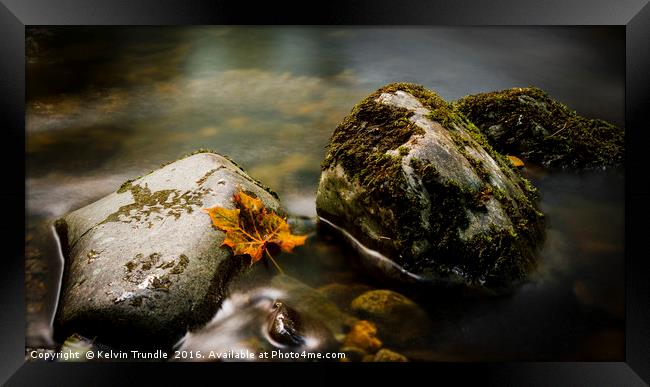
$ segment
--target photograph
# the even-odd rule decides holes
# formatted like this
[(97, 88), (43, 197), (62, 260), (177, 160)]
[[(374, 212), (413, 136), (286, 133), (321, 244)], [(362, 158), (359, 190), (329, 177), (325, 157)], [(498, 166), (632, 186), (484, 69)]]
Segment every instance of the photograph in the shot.
[(88, 362), (626, 362), (626, 31), (624, 26), (290, 26), (286, 25), (122, 26), (25, 26), (25, 362)]

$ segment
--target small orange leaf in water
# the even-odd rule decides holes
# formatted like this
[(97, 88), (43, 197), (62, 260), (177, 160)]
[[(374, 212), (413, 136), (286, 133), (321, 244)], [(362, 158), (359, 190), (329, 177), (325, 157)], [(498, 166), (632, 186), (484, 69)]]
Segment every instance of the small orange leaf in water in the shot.
[(227, 233), (223, 245), (230, 247), (235, 255), (250, 255), (252, 264), (260, 260), (265, 252), (279, 270), (281, 270), (270, 253), (285, 252), (291, 253), (296, 246), (303, 245), (307, 237), (292, 234), (289, 226), (285, 219), (281, 217), (273, 211), (267, 210), (260, 199), (250, 196), (241, 191), (234, 195), (235, 209), (229, 209), (218, 206), (204, 210), (210, 217), (214, 226)]
[(512, 155), (507, 155), (507, 157), (515, 167), (520, 168), (524, 167), (525, 165), (523, 161), (517, 157)]

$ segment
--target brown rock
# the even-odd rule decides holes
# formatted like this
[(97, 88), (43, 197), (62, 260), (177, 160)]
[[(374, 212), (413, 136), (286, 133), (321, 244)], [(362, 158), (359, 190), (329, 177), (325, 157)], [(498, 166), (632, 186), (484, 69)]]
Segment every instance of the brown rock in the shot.
[(425, 312), (414, 302), (408, 298), (396, 292), (389, 290), (373, 290), (365, 293), (354, 299), (351, 303), (352, 310), (358, 314), (361, 318), (365, 318), (377, 323), (380, 337), (391, 344), (402, 345), (412, 340), (416, 340), (428, 333), (429, 320)]
[(385, 348), (376, 353), (373, 362), (408, 362), (408, 359), (404, 356), (398, 353)]

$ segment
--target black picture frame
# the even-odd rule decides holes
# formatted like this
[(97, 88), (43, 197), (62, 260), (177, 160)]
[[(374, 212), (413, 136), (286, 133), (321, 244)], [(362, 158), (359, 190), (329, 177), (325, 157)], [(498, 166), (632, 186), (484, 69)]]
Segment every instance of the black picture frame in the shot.
[[(650, 265), (645, 248), (645, 232), (650, 214), (650, 181), (645, 163), (650, 104), (650, 7), (647, 0), (613, 1), (609, 0), (483, 1), (458, 0), (432, 1), (392, 1), (384, 0), (305, 2), (268, 2), (253, 4), (241, 1), (115, 0), (0, 0), (0, 120), (4, 149), (0, 153), (4, 185), (0, 193), (4, 209), (2, 218), (3, 262), (0, 272), (0, 382), (10, 385), (91, 385), (138, 383), (166, 385), (179, 376), (185, 379), (201, 374), (212, 384), (227, 371), (247, 380), (252, 376), (264, 379), (291, 376), (296, 370), (318, 375), (319, 381), (340, 380), (332, 371), (364, 368), (365, 377), (381, 375), (403, 381), (414, 371), (423, 372), (436, 380), (451, 377), (455, 384), (471, 381), (499, 385), (644, 385), (650, 382)], [(401, 25), (617, 25), (626, 30), (626, 249), (626, 362), (570, 363), (443, 363), (396, 365), (378, 365), (308, 364), (303, 366), (266, 364), (255, 365), (221, 364), (206, 366), (191, 364), (82, 364), (25, 362), (24, 215), (25, 202), (24, 169), (25, 131), (25, 26), (38, 25), (185, 25), (189, 24), (281, 24), (320, 25), (324, 24)]]

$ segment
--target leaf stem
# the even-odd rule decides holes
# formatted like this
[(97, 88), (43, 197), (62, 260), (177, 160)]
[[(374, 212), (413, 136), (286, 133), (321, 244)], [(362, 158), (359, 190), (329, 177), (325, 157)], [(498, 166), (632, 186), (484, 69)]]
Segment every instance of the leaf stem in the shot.
[(269, 258), (280, 273), (284, 275), (285, 274), (281, 267), (279, 265), (275, 260), (270, 254), (268, 251), (269, 250), (265, 250), (266, 253)]

